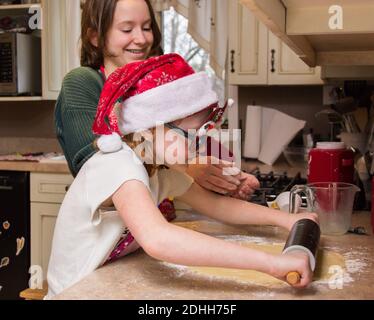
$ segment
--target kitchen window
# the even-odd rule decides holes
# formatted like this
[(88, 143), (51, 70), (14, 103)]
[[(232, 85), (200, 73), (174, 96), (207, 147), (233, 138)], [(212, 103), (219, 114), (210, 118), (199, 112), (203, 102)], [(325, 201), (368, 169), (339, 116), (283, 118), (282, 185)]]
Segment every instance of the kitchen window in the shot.
[(215, 90), (218, 94), (221, 102), (222, 103), (224, 99), (224, 81), (216, 76), (215, 72), (210, 66), (210, 54), (203, 49), (199, 45), (191, 36), (187, 31), (188, 29), (188, 20), (182, 15), (175, 11), (175, 10), (172, 6), (170, 9), (162, 12), (162, 23), (163, 43), (164, 53), (178, 53), (193, 67), (196, 72), (205, 71), (213, 81)]

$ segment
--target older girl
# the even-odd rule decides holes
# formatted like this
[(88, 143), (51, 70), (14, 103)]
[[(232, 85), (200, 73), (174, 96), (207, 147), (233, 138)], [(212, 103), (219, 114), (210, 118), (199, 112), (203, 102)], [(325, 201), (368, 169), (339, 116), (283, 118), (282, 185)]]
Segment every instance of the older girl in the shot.
[[(82, 41), (81, 58), (81, 67), (72, 71), (65, 77), (55, 111), (55, 120), (57, 135), (69, 165), (71, 172), (75, 177), (87, 160), (95, 154), (96, 150), (94, 145), (95, 137), (91, 130), (97, 107), (104, 82), (117, 68), (122, 67), (131, 62), (144, 60), (149, 57), (161, 54), (161, 34), (151, 5), (149, 0), (86, 0), (83, 8), (81, 37)], [(258, 187), (258, 181), (252, 176), (243, 173), (237, 176), (221, 175), (222, 162), (220, 165), (204, 165), (192, 166), (187, 169), (189, 175), (193, 177), (197, 183), (206, 188), (222, 194), (232, 194), (245, 199)]]

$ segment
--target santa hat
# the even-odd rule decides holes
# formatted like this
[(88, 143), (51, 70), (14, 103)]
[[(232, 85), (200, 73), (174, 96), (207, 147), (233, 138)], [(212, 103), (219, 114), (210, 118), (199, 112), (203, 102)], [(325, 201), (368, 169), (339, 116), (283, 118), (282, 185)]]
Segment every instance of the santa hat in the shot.
[[(196, 73), (182, 57), (176, 54), (168, 54), (158, 57), (150, 58), (144, 61), (130, 63), (112, 73), (105, 84), (101, 95), (93, 128), (94, 133), (101, 136), (96, 144), (102, 152), (114, 152), (123, 148), (120, 136), (152, 128), (161, 123), (169, 123), (192, 115), (212, 105), (218, 105), (218, 96), (212, 89), (212, 83), (205, 72)], [(115, 106), (120, 103), (119, 111)]]

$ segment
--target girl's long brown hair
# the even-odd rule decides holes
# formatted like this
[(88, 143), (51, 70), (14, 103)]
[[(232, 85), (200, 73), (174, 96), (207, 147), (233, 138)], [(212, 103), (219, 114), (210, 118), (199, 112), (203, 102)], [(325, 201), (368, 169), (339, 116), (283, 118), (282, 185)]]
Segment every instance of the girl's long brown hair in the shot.
[[(98, 69), (104, 64), (105, 45), (106, 36), (113, 22), (116, 7), (118, 0), (84, 0), (82, 7), (81, 38), (81, 65), (93, 68)], [(144, 0), (148, 7), (151, 19), (151, 24), (154, 40), (153, 47), (152, 45), (150, 56), (160, 55), (162, 54), (161, 43), (161, 32), (156, 20), (155, 14), (152, 6), (149, 0)], [(90, 39), (90, 35), (93, 32), (97, 32), (98, 36), (98, 47), (93, 46)]]
[[(135, 141), (134, 136), (134, 134), (130, 134), (126, 136), (121, 139), (133, 150), (135, 149), (141, 144), (145, 142), (144, 138), (140, 141)], [(167, 166), (164, 165), (148, 164), (145, 163), (144, 166), (145, 167), (149, 177), (151, 177), (156, 173), (158, 169), (167, 169)], [(154, 128), (150, 130), (153, 136), (155, 134), (155, 130)], [(145, 154), (141, 155), (144, 156), (144, 155)]]

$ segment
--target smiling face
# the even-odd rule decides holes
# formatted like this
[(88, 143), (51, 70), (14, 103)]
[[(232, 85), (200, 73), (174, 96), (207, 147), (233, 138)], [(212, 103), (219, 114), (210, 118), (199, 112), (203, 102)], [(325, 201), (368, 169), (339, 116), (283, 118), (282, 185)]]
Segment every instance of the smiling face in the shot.
[(151, 17), (147, 4), (144, 0), (119, 0), (116, 7), (114, 16), (113, 23), (107, 34), (106, 41), (106, 54), (104, 58), (104, 63), (107, 74), (108, 75), (120, 67), (132, 62), (143, 60), (149, 57), (154, 40)]

